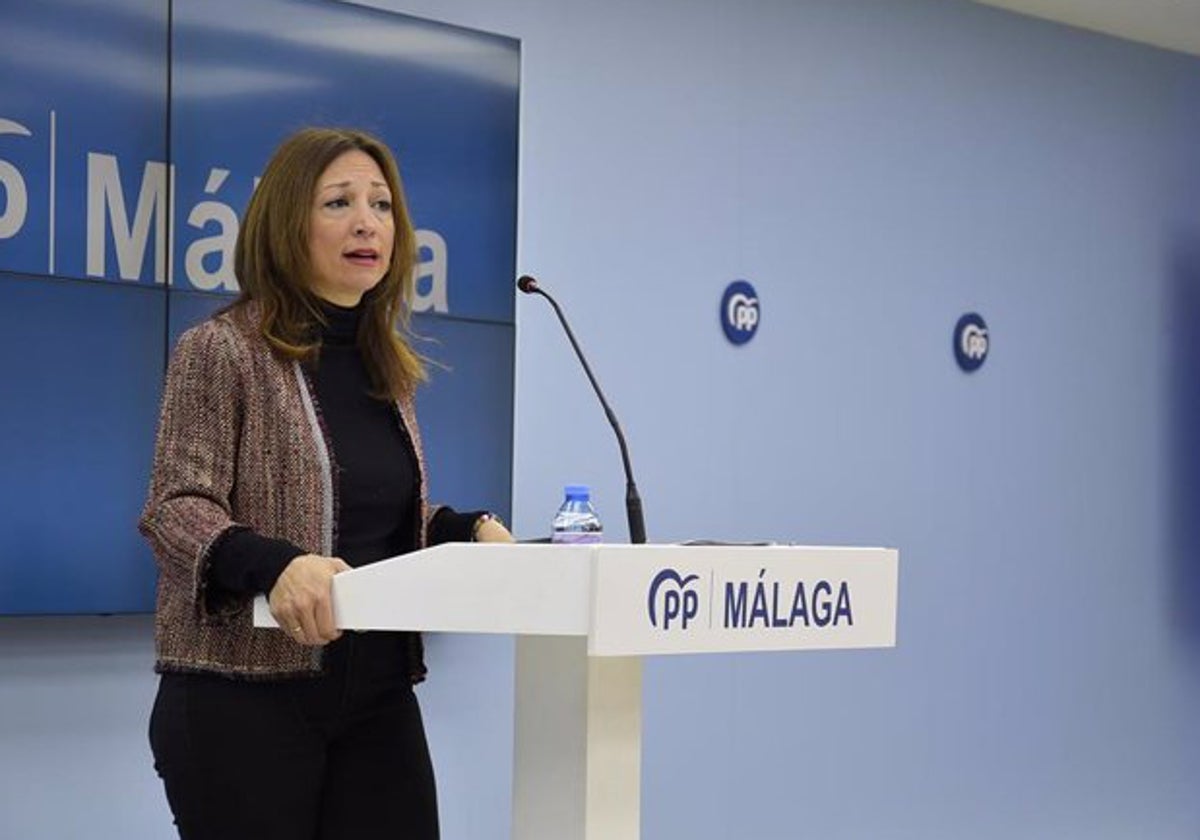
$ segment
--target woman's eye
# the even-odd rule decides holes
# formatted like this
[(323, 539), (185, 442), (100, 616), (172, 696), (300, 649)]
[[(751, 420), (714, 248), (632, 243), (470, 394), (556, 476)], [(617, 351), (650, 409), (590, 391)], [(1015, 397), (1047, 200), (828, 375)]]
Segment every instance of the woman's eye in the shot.
[(344, 198), (337, 198), (326, 202), (324, 206), (330, 208), (339, 208), (348, 206), (348, 201)]
[(376, 200), (375, 205), (377, 209), (385, 211), (391, 211), (392, 207), (392, 202), (386, 199)]

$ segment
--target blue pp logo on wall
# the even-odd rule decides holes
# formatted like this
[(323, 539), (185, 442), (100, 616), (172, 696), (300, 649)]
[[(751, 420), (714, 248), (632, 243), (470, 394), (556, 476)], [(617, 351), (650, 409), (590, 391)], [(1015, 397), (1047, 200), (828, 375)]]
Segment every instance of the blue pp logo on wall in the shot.
[(753, 286), (747, 281), (739, 280), (732, 283), (726, 288), (721, 301), (720, 313), (721, 323), (727, 339), (735, 345), (745, 344), (753, 338), (757, 330), (760, 318), (760, 307), (757, 294)]
[(667, 568), (661, 571), (655, 576), (649, 588), (648, 597), (648, 614), (651, 625), (664, 630), (670, 629), (673, 623), (678, 629), (686, 629), (690, 621), (696, 617), (699, 611), (699, 596), (697, 591), (690, 586), (700, 578), (695, 574), (681, 576), (676, 570)]
[(982, 317), (976, 313), (969, 313), (962, 316), (957, 323), (954, 333), (953, 340), (955, 357), (960, 368), (964, 371), (970, 373), (981, 367), (986, 359), (989, 348), (988, 328)]

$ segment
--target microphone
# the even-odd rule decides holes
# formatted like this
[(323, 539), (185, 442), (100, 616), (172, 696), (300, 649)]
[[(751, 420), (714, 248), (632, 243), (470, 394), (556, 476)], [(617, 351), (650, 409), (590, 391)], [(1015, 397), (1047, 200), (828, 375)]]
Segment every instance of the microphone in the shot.
[(522, 275), (517, 282), (518, 289), (525, 294), (537, 294), (548, 300), (555, 312), (602, 406), (619, 444), (627, 484), (626, 495), (626, 510), (631, 544), (644, 544), (646, 540), (642, 504), (633, 476), (626, 442), (621, 428), (576, 340), (574, 335), (557, 301), (548, 293), (542, 289), (534, 278), (528, 275)]

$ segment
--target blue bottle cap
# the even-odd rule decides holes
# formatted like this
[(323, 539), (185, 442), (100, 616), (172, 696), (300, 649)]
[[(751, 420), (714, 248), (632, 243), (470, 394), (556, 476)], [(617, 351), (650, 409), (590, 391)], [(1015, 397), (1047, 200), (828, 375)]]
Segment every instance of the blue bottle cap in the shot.
[(590, 501), (590, 488), (586, 485), (565, 485), (565, 495), (567, 499), (586, 501)]

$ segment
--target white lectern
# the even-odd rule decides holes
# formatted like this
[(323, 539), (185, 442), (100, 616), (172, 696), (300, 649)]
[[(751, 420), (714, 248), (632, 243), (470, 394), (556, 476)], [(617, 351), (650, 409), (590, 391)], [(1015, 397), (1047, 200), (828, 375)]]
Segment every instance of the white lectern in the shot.
[[(765, 546), (446, 544), (339, 574), (333, 584), (334, 615), (340, 628), (517, 634), (513, 840), (636, 840), (640, 826), (641, 656), (651, 654), (892, 647), (895, 643), (898, 552), (892, 549)], [(276, 626), (262, 597), (254, 605), (257, 626)]]

